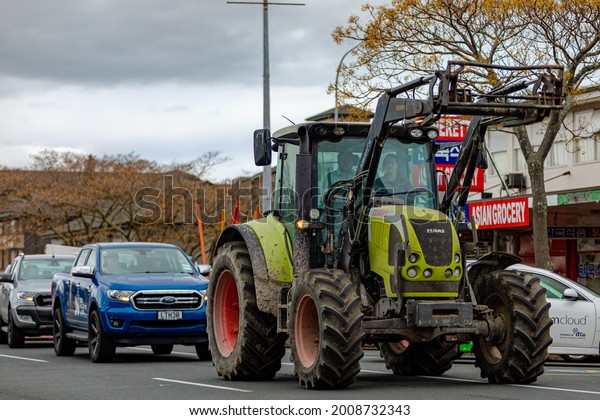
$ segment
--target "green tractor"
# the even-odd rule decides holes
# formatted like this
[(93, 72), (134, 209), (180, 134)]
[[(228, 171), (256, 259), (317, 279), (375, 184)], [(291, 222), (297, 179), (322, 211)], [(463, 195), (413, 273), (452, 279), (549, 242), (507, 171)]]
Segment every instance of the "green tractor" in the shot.
[[(446, 69), (386, 91), (379, 100), (372, 123), (306, 122), (283, 129), (271, 135), (267, 129), (254, 132), (255, 163), (270, 166), (273, 150), (278, 154), (274, 209), (263, 218), (225, 228), (217, 242), (208, 292), (207, 318), (210, 350), (218, 374), (229, 380), (271, 380), (280, 369), (287, 342), (300, 386), (310, 389), (347, 388), (359, 373), (364, 343), (377, 345), (388, 369), (399, 375), (442, 375), (461, 354), (460, 345), (472, 341), (477, 366), (490, 383), (532, 383), (543, 373), (550, 337), (549, 305), (537, 279), (503, 270), (519, 257), (495, 252), (480, 258), (467, 272), (464, 257), (477, 235), (461, 217), (475, 168), (485, 166), (484, 136), (488, 126), (518, 126), (540, 121), (561, 106), (562, 68), (553, 66), (512, 68), (474, 63), (450, 62)], [(439, 198), (434, 157), (438, 132), (433, 124), (443, 115), (472, 116), (458, 161), (443, 197)], [(531, 76), (480, 94), (463, 87), (472, 70), (510, 71)], [(425, 99), (418, 99), (417, 92), (425, 90)]]

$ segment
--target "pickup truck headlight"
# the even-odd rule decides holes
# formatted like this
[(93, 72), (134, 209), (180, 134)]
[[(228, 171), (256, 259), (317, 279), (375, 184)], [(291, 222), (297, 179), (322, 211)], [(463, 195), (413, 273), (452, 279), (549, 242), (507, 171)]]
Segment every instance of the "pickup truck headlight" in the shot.
[(107, 295), (109, 299), (122, 301), (123, 302), (129, 302), (131, 296), (134, 292), (135, 291), (123, 290), (107, 290)]
[(33, 302), (33, 299), (36, 294), (35, 292), (18, 292), (17, 294), (17, 298), (20, 300), (28, 301), (29, 302)]

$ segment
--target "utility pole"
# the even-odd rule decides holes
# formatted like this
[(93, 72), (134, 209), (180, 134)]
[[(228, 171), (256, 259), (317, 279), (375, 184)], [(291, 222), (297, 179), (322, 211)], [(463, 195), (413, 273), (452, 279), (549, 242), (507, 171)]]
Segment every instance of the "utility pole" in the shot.
[[(270, 81), (269, 64), (268, 19), (268, 9), (269, 5), (294, 6), (304, 6), (304, 3), (291, 3), (271, 2), (264, 0), (262, 1), (227, 1), (228, 4), (259, 5), (263, 5), (263, 128), (270, 130)], [(263, 167), (263, 212), (271, 210), (272, 183), (271, 176), (271, 165)]]

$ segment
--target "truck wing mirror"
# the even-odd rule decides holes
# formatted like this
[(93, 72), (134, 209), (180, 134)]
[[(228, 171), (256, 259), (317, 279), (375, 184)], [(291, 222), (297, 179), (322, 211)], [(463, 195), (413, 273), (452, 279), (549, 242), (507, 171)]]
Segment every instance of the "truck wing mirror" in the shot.
[(255, 130), (253, 138), (254, 140), (254, 154), (255, 164), (258, 166), (267, 166), (271, 164), (271, 138), (269, 129), (261, 129), (259, 130)]
[(89, 278), (93, 277), (93, 272), (92, 267), (86, 266), (77, 266), (72, 269), (72, 275), (74, 276), (81, 277), (85, 277)]
[(0, 274), (0, 282), (12, 283), (12, 277), (11, 273), (3, 272), (1, 273)]

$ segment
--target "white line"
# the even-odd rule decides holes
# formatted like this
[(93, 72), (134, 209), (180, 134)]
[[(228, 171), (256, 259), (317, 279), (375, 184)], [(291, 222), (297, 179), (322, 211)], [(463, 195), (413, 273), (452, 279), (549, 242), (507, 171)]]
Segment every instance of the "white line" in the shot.
[(20, 357), (8, 355), (4, 355), (0, 354), (0, 357), (3, 357), (17, 359), (31, 361), (38, 362), (47, 363), (50, 361), (44, 360), (29, 358)]
[(241, 392), (253, 392), (252, 390), (248, 390), (236, 388), (227, 387), (219, 386), (204, 384), (189, 382), (169, 379), (161, 378), (151, 378), (155, 380), (169, 382), (195, 386), (211, 388)]
[[(592, 391), (572, 389), (561, 388), (541, 386), (537, 385), (515, 384), (504, 384), (509, 386), (529, 388), (542, 390), (546, 390), (564, 392), (580, 393), (587, 394), (600, 395), (600, 391)], [(481, 380), (473, 380), (467, 379), (455, 378), (436, 376), (420, 376), (425, 378), (441, 380), (461, 382), (474, 383), (474, 384), (481, 383), (487, 383), (487, 381)], [(392, 372), (378, 371), (361, 369), (360, 372), (382, 374), (393, 374)]]
[(549, 387), (542, 386), (528, 385), (513, 384), (513, 386), (518, 387), (530, 388), (537, 389), (548, 390), (566, 392), (580, 393), (589, 394), (600, 395), (600, 392), (594, 391), (579, 390)]

